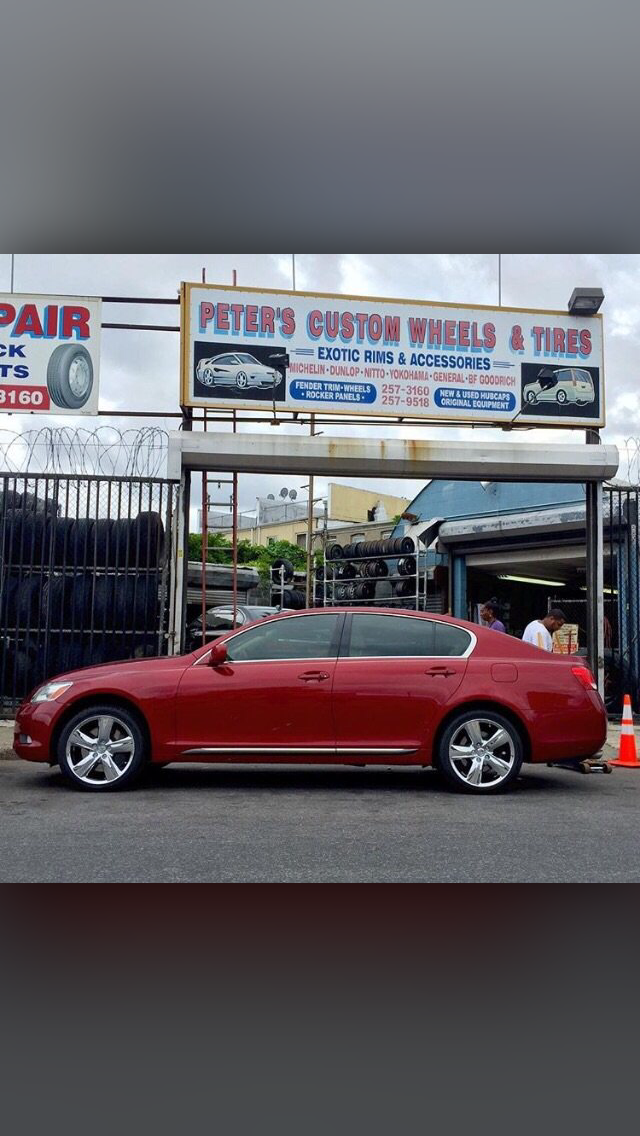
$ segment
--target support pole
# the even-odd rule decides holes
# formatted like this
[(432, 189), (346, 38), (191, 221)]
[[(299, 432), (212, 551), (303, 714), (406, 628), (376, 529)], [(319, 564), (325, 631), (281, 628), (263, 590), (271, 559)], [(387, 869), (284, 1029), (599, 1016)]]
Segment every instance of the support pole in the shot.
[[(238, 476), (237, 472), (233, 472), (232, 479), (232, 616), (233, 624), (234, 628), (236, 624), (238, 589), (238, 506), (237, 502), (238, 494)], [(237, 428), (236, 413), (234, 409), (233, 416), (233, 432), (236, 433)]]
[[(179, 527), (177, 543), (176, 578), (175, 590), (177, 599), (175, 607), (176, 624), (174, 628), (174, 644), (179, 644), (179, 651), (184, 652), (186, 648), (186, 628), (189, 548), (188, 540), (190, 523), (191, 471), (183, 468), (181, 475), (178, 500), (178, 523)], [(193, 408), (182, 407), (182, 430), (191, 432), (193, 428)]]
[[(599, 693), (604, 696), (604, 578), (603, 498), (602, 481), (586, 481), (586, 574), (587, 596), (587, 655), (590, 667), (596, 679)], [(586, 444), (596, 444), (600, 442), (599, 430), (587, 430), (586, 435)]]
[(456, 618), (463, 619), (467, 619), (467, 586), (466, 559), (464, 555), (453, 555), (453, 562), (452, 603), (452, 615)]
[[(309, 505), (308, 509), (307, 532), (306, 563), (306, 608), (313, 606), (312, 601), (314, 597), (314, 592), (312, 578), (312, 568), (313, 560), (312, 549), (313, 527), (314, 505), (314, 477), (312, 473), (309, 477), (308, 492)], [(315, 417), (313, 413), (310, 416), (310, 433), (313, 437), (315, 424)]]

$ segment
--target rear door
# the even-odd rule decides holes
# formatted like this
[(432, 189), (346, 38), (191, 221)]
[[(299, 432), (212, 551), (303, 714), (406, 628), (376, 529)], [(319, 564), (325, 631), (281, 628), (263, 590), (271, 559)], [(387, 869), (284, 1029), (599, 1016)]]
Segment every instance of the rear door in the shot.
[(454, 625), (411, 614), (371, 613), (348, 615), (335, 674), (333, 700), (336, 734), (337, 756), (346, 762), (362, 757), (371, 762), (403, 764), (430, 760), (432, 734), (443, 710), (461, 684), (475, 640), (471, 633)]

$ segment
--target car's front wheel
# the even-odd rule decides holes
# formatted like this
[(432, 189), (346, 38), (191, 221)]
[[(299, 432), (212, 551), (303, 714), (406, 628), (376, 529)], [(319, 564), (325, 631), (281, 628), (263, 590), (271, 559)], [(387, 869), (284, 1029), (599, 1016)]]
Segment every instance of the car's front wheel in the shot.
[(89, 791), (108, 791), (122, 788), (132, 783), (147, 763), (149, 757), (144, 732), (136, 715), (122, 707), (102, 703), (86, 707), (66, 723), (59, 736), (56, 755), (63, 775), (76, 788)]
[(556, 395), (556, 399), (559, 404), (564, 404), (567, 400), (567, 396), (565, 390), (558, 390)]
[(242, 371), (238, 371), (236, 378), (236, 384), (238, 388), (242, 389), (246, 389), (248, 386), (248, 377), (246, 373)]
[(524, 755), (523, 743), (518, 731), (511, 721), (497, 711), (489, 710), (468, 710), (460, 713), (448, 724), (441, 737), (436, 757), (438, 767), (451, 785), (459, 790), (484, 794), (503, 790), (514, 781), (520, 770)]
[(531, 390), (526, 392), (526, 403), (533, 404), (537, 401), (536, 394), (534, 391)]

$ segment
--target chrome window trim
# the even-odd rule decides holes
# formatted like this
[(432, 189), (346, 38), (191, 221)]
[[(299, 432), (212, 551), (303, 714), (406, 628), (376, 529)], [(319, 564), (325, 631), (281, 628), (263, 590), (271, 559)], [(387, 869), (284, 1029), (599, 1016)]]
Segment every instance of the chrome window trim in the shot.
[[(469, 646), (462, 655), (400, 655), (360, 656), (338, 655), (249, 660), (228, 660), (234, 666), (251, 663), (287, 662), (292, 661), (303, 663), (316, 660), (320, 662), (333, 662), (404, 658), (409, 659), (468, 659), (477, 645), (477, 636), (467, 628), (458, 628), (465, 632), (470, 638)], [(318, 610), (286, 615), (286, 620), (325, 615), (350, 615), (354, 618), (360, 615), (374, 614), (381, 617), (404, 618), (413, 619), (417, 617), (448, 627), (452, 625), (427, 613), (397, 612), (370, 612), (341, 610), (332, 612), (325, 609)], [(245, 628), (237, 629), (232, 639), (256, 627), (257, 623), (251, 623)], [(211, 653), (211, 649), (197, 660), (192, 666), (205, 665)], [(264, 619), (259, 625), (264, 625)]]

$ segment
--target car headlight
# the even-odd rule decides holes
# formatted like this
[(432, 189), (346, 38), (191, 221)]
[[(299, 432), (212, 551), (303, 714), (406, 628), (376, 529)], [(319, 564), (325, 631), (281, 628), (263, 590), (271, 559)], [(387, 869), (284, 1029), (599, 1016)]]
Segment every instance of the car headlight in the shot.
[(31, 703), (37, 703), (55, 700), (66, 690), (73, 685), (71, 682), (51, 682), (43, 685), (36, 690), (31, 699)]

